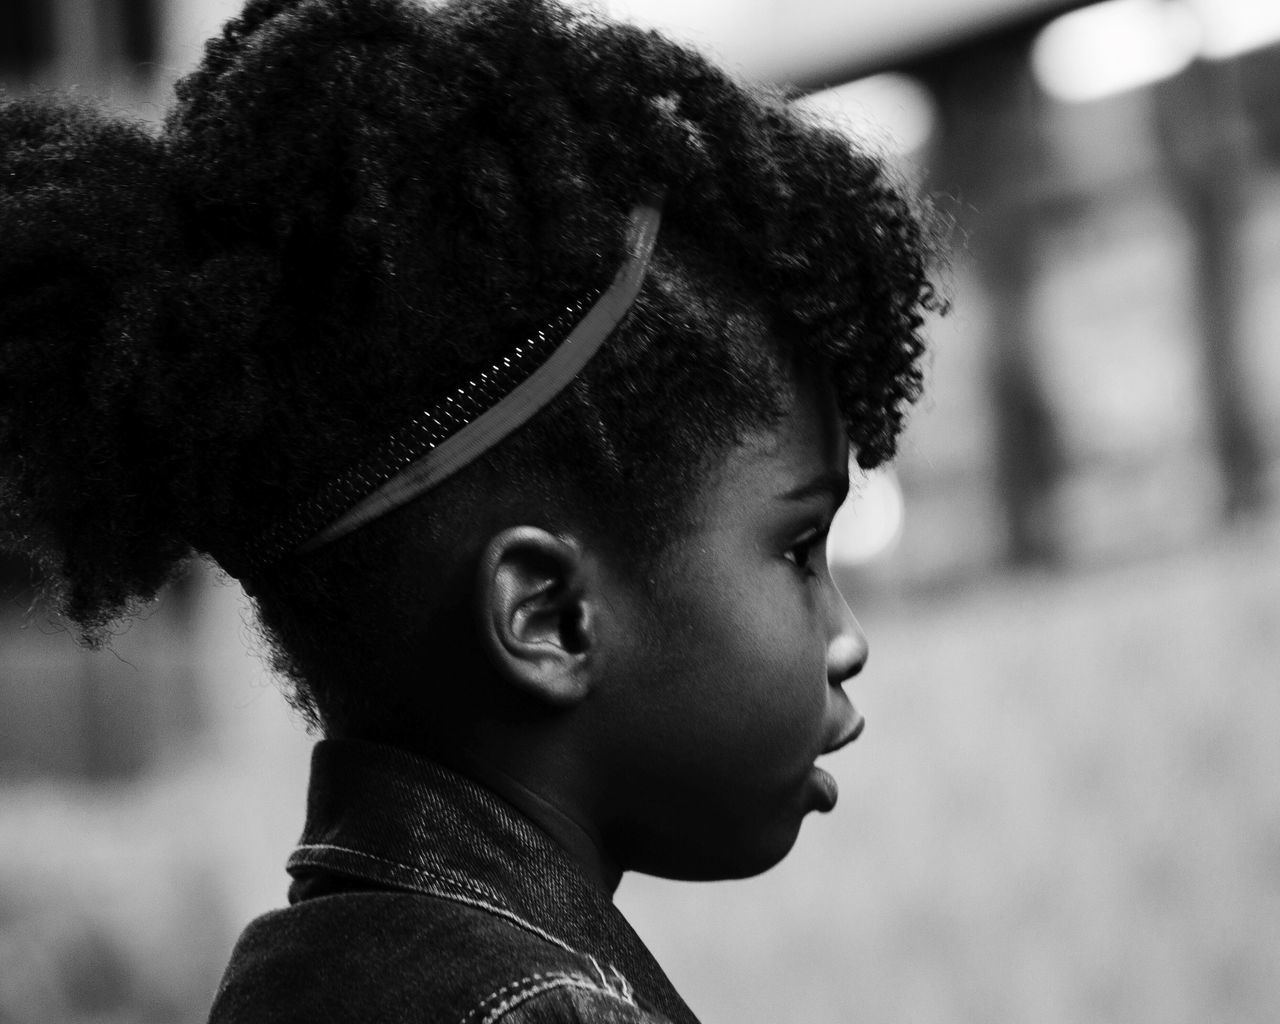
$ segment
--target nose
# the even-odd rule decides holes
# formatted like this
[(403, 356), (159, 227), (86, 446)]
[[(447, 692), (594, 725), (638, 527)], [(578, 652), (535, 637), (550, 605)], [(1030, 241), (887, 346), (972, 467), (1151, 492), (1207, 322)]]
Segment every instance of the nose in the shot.
[(837, 686), (856, 675), (864, 668), (869, 652), (868, 641), (845, 599), (833, 585), (830, 606), (831, 622), (827, 648), (827, 671), (830, 685)]

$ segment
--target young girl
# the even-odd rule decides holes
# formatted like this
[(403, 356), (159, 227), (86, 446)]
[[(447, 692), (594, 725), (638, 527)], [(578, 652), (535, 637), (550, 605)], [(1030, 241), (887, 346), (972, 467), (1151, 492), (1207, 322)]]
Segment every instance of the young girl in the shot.
[(212, 557), (250, 593), (296, 707), (318, 730), (304, 837), (289, 861), (291, 905), (251, 923), (236, 948), (213, 1007), (213, 1021), (692, 1022), (694, 1018), (610, 900), (626, 869), (694, 880), (763, 872), (789, 852), (805, 814), (835, 805), (835, 784), (814, 760), (856, 738), (863, 725), (842, 685), (862, 668), (867, 646), (827, 569), (823, 537), (846, 491), (849, 451), (867, 468), (891, 456), (904, 412), (919, 393), (922, 313), (933, 306), (926, 231), (875, 159), (658, 35), (569, 12), (550, 0), (253, 0), (210, 46), (159, 133), (59, 101), (8, 101), (0, 114), (0, 529), (7, 544), (42, 566), (52, 596), (91, 640), (150, 598), (193, 557)]

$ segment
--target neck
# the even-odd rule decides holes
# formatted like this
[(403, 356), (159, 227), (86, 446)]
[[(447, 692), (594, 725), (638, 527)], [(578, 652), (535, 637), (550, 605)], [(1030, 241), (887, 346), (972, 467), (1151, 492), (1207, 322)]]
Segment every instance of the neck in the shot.
[(621, 881), (622, 870), (606, 853), (598, 832), (586, 822), (586, 815), (571, 810), (567, 801), (546, 795), (555, 791), (556, 786), (538, 784), (549, 773), (533, 771), (517, 773), (504, 766), (466, 751), (454, 750), (447, 754), (436, 753), (443, 763), (486, 787), (504, 799), (540, 827), (571, 856), (588, 881), (611, 897)]

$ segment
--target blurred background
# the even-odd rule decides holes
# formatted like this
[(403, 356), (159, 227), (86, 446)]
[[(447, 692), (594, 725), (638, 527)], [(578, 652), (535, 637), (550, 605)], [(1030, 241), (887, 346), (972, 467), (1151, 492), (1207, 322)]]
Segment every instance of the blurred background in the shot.
[[(839, 811), (807, 823), (793, 857), (761, 879), (700, 886), (628, 877), (618, 900), (706, 1023), (777, 1024), (995, 1021), (1258, 1024), (1280, 1020), (1280, 351), (1280, 10), (1277, 0), (894, 0), (618, 0), (605, 8), (697, 43), (749, 77), (788, 84), (806, 104), (887, 154), (902, 175), (932, 192), (957, 223), (952, 316), (935, 325), (928, 397), (915, 415), (895, 470), (863, 480), (831, 539), (837, 575), (872, 642), (870, 667), (850, 688), (870, 728), (829, 764), (843, 787)], [(83, 652), (64, 628), (27, 613), (20, 566), (0, 570), (0, 1024), (202, 1021), (235, 935), (250, 917), (285, 900), (284, 859), (301, 827), (309, 739), (256, 659), (252, 621), (239, 590), (203, 571), (176, 588), (102, 653)], [(232, 0), (5, 0), (0, 10), (0, 79), (12, 90), (72, 87), (155, 121), (175, 82), (238, 4)]]

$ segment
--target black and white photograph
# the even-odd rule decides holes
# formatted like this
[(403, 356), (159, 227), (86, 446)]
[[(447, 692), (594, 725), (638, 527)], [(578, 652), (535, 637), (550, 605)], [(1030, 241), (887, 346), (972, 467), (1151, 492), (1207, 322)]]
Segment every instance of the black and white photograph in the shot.
[(0, 0), (0, 1024), (1278, 1024), (1280, 993), (1280, 2), (1265, 0)]

